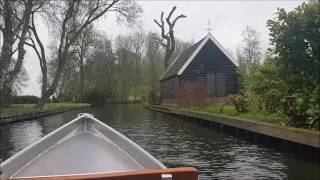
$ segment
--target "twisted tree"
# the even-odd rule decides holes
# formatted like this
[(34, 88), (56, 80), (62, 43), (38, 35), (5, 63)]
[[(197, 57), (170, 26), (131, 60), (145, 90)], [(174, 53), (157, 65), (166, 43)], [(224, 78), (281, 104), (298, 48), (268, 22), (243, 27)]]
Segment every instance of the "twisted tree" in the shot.
[(165, 48), (165, 55), (164, 64), (165, 68), (168, 68), (170, 58), (173, 53), (175, 49), (175, 43), (174, 31), (173, 29), (177, 21), (181, 18), (185, 18), (186, 16), (182, 14), (174, 18), (172, 22), (171, 19), (171, 17), (177, 7), (175, 5), (171, 10), (169, 14), (166, 19), (167, 24), (169, 28), (169, 30), (167, 34), (165, 31), (164, 12), (161, 12), (160, 20), (160, 24), (155, 18), (154, 21), (160, 28), (161, 30), (161, 35), (162, 39), (158, 38), (155, 38), (156, 42)]

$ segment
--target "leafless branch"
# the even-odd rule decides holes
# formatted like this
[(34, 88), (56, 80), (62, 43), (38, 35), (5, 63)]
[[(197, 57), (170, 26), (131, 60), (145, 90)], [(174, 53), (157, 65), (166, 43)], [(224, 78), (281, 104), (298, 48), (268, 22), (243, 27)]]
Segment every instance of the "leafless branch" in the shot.
[(166, 44), (163, 43), (163, 39), (157, 38), (153, 38), (157, 43), (164, 47), (166, 47)]
[(161, 12), (160, 21), (162, 23), (159, 23), (155, 18), (154, 21), (160, 28), (161, 30), (161, 37), (166, 40), (166, 43), (163, 43), (163, 40), (160, 41), (159, 39), (155, 38), (156, 42), (165, 48), (165, 58), (164, 63), (166, 68), (167, 68), (169, 64), (169, 60), (171, 56), (175, 49), (175, 42), (174, 33), (173, 29), (177, 21), (182, 18), (186, 18), (186, 16), (182, 14), (178, 16), (171, 22), (171, 18), (173, 14), (177, 7), (175, 5), (171, 10), (166, 19), (167, 24), (169, 28), (169, 32), (167, 34), (165, 31), (165, 26), (163, 18), (164, 14), (164, 12)]
[(182, 18), (186, 18), (186, 16), (182, 14), (182, 15), (177, 16), (172, 23), (172, 26), (174, 26), (178, 19)]

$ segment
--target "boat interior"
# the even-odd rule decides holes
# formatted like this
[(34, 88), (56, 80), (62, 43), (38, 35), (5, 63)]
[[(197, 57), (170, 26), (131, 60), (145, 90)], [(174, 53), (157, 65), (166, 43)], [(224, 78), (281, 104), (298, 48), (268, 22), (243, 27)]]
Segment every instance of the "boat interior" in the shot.
[(1, 165), (2, 173), (0, 178), (9, 179), (122, 179), (126, 180), (147, 178), (151, 180), (156, 179), (181, 179), (178, 177), (184, 177), (183, 179), (188, 180), (184, 175), (189, 174), (188, 177), (193, 177), (197, 174), (195, 169), (191, 168), (175, 168), (171, 169), (166, 167), (151, 155), (136, 144), (115, 130), (96, 119), (91, 115), (86, 114), (80, 116), (74, 120), (59, 128), (17, 154)]

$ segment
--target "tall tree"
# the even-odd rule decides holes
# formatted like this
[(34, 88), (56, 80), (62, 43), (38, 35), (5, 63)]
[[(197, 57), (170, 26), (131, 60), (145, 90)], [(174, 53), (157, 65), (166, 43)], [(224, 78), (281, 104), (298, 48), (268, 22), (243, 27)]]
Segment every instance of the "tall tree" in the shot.
[[(121, 102), (123, 103), (129, 100), (140, 100), (144, 97), (150, 103), (158, 103), (160, 94), (158, 80), (164, 69), (163, 61), (164, 51), (158, 43), (153, 39), (160, 37), (155, 33), (148, 33), (147, 35), (142, 31), (134, 31), (126, 35), (120, 35), (116, 37), (113, 44), (105, 35), (97, 32), (93, 28), (93, 47), (86, 59), (84, 65), (84, 73), (86, 77), (84, 80), (84, 101), (99, 104), (104, 103)], [(80, 85), (78, 80), (80, 71), (78, 63), (78, 57), (77, 52), (71, 49), (62, 76), (61, 80), (58, 86), (56, 94), (60, 95), (58, 100), (72, 100), (77, 98), (79, 94)], [(49, 70), (50, 74), (49, 79), (51, 82), (54, 77), (58, 65), (58, 61), (51, 61)], [(181, 50), (189, 44), (179, 40), (176, 51)]]
[(94, 36), (93, 25), (90, 25), (81, 33), (79, 37), (75, 43), (72, 48), (73, 50), (77, 55), (79, 63), (80, 83), (80, 102), (82, 102), (84, 97), (84, 73), (84, 62), (86, 57), (88, 56), (90, 48), (91, 47), (94, 45)]
[(129, 40), (129, 45), (131, 50), (134, 54), (133, 58), (132, 59), (133, 63), (132, 64), (132, 72), (131, 77), (133, 85), (132, 88), (133, 86), (131, 93), (134, 97), (135, 100), (137, 96), (141, 95), (142, 87), (142, 85), (141, 87), (143, 75), (142, 68), (142, 57), (144, 53), (145, 38), (145, 34), (142, 32), (135, 32), (128, 36)]
[[(0, 57), (0, 61), (1, 65), (0, 70), (0, 97), (1, 107), (10, 105), (10, 98), (13, 84), (20, 72), (22, 67), (25, 53), (24, 47), (29, 26), (30, 18), (32, 12), (42, 6), (42, 1), (36, 1), (30, 0), (20, 1), (0, 0), (0, 17), (2, 22), (0, 28), (3, 38), (3, 42)], [(17, 59), (14, 65), (11, 69), (13, 62), (13, 58), (12, 58), (15, 53), (17, 53)], [(13, 49), (15, 44), (17, 44), (17, 48)]]
[(260, 62), (261, 60), (261, 52), (259, 38), (257, 30), (251, 27), (247, 26), (246, 27), (242, 33), (242, 44), (237, 50), (237, 54), (239, 63), (239, 67), (241, 72), (244, 76), (249, 76), (251, 70), (254, 70)]
[(296, 119), (297, 125), (311, 126), (320, 128), (320, 75), (319, 71), (320, 67), (320, 40), (319, 28), (320, 26), (320, 2), (315, 2), (313, 3), (303, 3), (290, 12), (287, 12), (283, 9), (278, 9), (277, 15), (274, 19), (268, 20), (267, 25), (270, 31), (270, 39), (273, 46), (270, 50), (276, 58), (276, 65), (280, 70), (280, 78), (285, 81), (288, 87), (288, 94), (295, 100), (292, 100), (288, 115)]
[[(52, 83), (48, 84), (46, 52), (45, 53), (43, 44), (38, 35), (36, 27), (33, 20), (31, 31), (32, 29), (32, 34), (35, 40), (31, 40), (30, 46), (33, 47), (38, 56), (40, 62), (40, 66), (42, 70), (42, 91), (40, 100), (37, 107), (41, 109), (49, 98), (55, 91), (59, 82), (69, 54), (70, 49), (77, 40), (82, 32), (91, 24), (102, 16), (108, 12), (117, 12), (119, 19), (124, 18), (127, 22), (133, 21), (137, 18), (137, 14), (141, 12), (141, 8), (131, 0), (117, 0), (95, 1), (66, 0), (64, 1), (52, 1), (49, 5), (47, 11), (52, 19), (54, 24), (59, 30), (57, 36), (57, 56), (58, 66), (54, 77)], [(40, 51), (36, 49), (40, 46)]]
[(150, 32), (152, 33), (149, 33), (146, 39), (146, 53), (145, 55), (147, 66), (145, 74), (147, 74), (146, 78), (147, 90), (147, 102), (151, 104), (156, 104), (159, 100), (158, 95), (160, 94), (159, 90), (159, 86), (158, 79), (160, 78), (161, 72), (163, 72), (164, 68), (163, 61), (163, 54), (160, 49), (160, 45), (153, 40), (156, 38), (158, 38), (158, 34)]
[(97, 47), (93, 51), (92, 56), (88, 57), (87, 62), (85, 65), (85, 71), (87, 78), (85, 82), (86, 86), (85, 87), (86, 91), (85, 96), (85, 100), (92, 103), (110, 103), (113, 98), (114, 98), (116, 90), (118, 83), (116, 76), (116, 65), (117, 65), (115, 56), (112, 47), (111, 41), (104, 36), (100, 34), (96, 37), (97, 39), (94, 46)]
[(182, 14), (173, 19), (173, 21), (171, 21), (171, 17), (177, 7), (175, 5), (171, 10), (169, 14), (166, 19), (167, 24), (169, 29), (167, 34), (165, 31), (164, 12), (161, 12), (160, 20), (160, 24), (155, 18), (154, 21), (160, 28), (161, 30), (161, 35), (162, 39), (158, 38), (155, 39), (159, 44), (165, 48), (165, 52), (164, 63), (165, 68), (168, 68), (170, 59), (174, 51), (175, 51), (176, 45), (174, 33), (174, 30), (173, 30), (176, 23), (180, 18), (186, 18), (186, 16)]

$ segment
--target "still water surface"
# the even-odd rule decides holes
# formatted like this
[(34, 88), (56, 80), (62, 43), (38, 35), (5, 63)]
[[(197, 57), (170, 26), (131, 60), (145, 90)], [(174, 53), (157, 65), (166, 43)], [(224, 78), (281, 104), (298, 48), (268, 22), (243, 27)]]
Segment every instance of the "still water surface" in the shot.
[(138, 105), (108, 105), (108, 106), (83, 110), (76, 110), (40, 119), (5, 125), (0, 127), (1, 139), (0, 149), (1, 155), (1, 160), (5, 160), (30, 144), (64, 124), (68, 122), (80, 112), (89, 112), (102, 121), (127, 136), (153, 155), (168, 167), (194, 166), (200, 171), (200, 179), (320, 179), (320, 165), (316, 163), (300, 159), (295, 158), (288, 154), (279, 152), (274, 149), (261, 146), (239, 139), (227, 134), (223, 134), (216, 130), (211, 128), (156, 112), (149, 111)]

